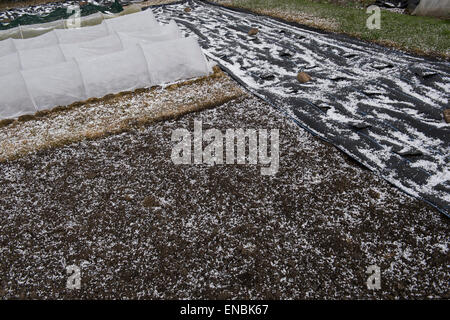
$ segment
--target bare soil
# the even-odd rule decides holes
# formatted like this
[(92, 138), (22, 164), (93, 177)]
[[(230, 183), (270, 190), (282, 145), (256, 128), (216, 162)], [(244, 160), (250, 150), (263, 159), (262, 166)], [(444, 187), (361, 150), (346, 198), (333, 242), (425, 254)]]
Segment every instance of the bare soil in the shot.
[[(43, 150), (16, 160), (0, 163), (0, 211), (3, 217), (0, 227), (0, 298), (23, 298), (103, 299), (108, 298), (176, 299), (185, 298), (263, 298), (267, 299), (340, 298), (449, 298), (448, 242), (449, 220), (429, 206), (402, 193), (368, 171), (352, 162), (332, 147), (317, 140), (270, 107), (255, 98), (241, 97), (214, 109), (186, 114), (178, 119), (159, 122), (95, 140), (86, 140), (58, 148)], [(280, 129), (280, 168), (276, 176), (261, 176), (260, 165), (174, 165), (170, 157), (172, 148), (171, 135), (174, 129), (185, 128), (192, 132), (194, 120), (202, 120), (204, 129), (213, 127), (223, 131), (228, 128)], [(74, 264), (81, 267), (81, 290), (66, 290), (66, 266)], [(371, 264), (381, 267), (381, 289), (373, 291), (366, 287), (366, 270)]]

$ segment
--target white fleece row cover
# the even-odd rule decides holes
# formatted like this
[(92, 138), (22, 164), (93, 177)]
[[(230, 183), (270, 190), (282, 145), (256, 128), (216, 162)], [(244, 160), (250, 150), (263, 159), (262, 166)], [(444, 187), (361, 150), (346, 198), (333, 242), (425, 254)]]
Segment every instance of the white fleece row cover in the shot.
[[(139, 30), (146, 30), (152, 33), (159, 33), (160, 26), (156, 20), (151, 10), (146, 10), (141, 12), (123, 16), (108, 20), (104, 20), (101, 24), (89, 27), (66, 29), (56, 29), (37, 37), (25, 39), (16, 39), (10, 38), (0, 42), (0, 57), (20, 51), (47, 47), (59, 44), (71, 44), (89, 41), (110, 35), (116, 32), (133, 32)], [(152, 32), (153, 28), (157, 30)]]
[[(43, 46), (39, 46), (41, 54), (52, 52), (52, 58), (65, 60), (58, 63), (52, 63), (42, 68), (34, 68), (33, 63), (42, 64), (42, 60), (34, 61), (29, 53), (37, 49), (21, 50), (15, 55), (19, 58), (19, 70), (0, 75), (0, 119), (12, 118), (61, 105), (65, 105), (95, 97), (102, 97), (108, 94), (172, 82), (207, 75), (212, 72), (211, 68), (198, 43), (196, 38), (181, 38), (174, 22), (164, 27), (155, 22), (152, 14), (144, 11), (156, 24), (147, 25), (147, 35), (143, 32), (134, 19), (122, 25), (115, 24), (112, 29), (115, 33), (109, 36), (99, 37), (99, 43), (113, 38), (118, 41), (109, 48), (98, 47), (91, 41), (68, 44), (54, 43), (48, 42)], [(33, 39), (42, 38), (47, 41), (46, 34)], [(60, 49), (60, 57), (56, 52), (55, 47)], [(30, 65), (24, 66), (22, 61), (26, 61)], [(77, 39), (83, 38), (79, 32)], [(90, 29), (90, 26), (78, 30)], [(137, 14), (140, 18), (145, 15)], [(134, 16), (134, 14), (122, 18)], [(75, 30), (65, 30), (70, 32)]]
[(68, 61), (73, 58), (82, 59), (91, 58), (127, 49), (137, 44), (141, 41), (152, 42), (164, 41), (177, 39), (182, 37), (180, 32), (175, 22), (171, 21), (168, 25), (163, 26), (149, 30), (142, 30), (131, 32), (115, 32), (108, 36), (89, 41), (69, 44), (59, 44), (40, 48), (25, 50), (20, 50), (15, 53), (0, 57), (0, 75), (5, 75), (22, 70), (26, 70), (44, 67)]

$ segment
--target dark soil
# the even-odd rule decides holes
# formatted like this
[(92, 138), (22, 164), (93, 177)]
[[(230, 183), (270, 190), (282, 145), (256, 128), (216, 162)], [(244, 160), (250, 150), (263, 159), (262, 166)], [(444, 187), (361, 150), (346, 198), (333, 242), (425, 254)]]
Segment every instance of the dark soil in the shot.
[[(0, 211), (3, 217), (0, 226), (0, 296), (6, 299), (17, 298), (221, 298), (301, 299), (306, 298), (449, 298), (448, 240), (449, 220), (429, 206), (400, 192), (370, 172), (352, 163), (332, 147), (319, 141), (255, 98), (231, 102), (212, 110), (189, 114), (177, 120), (161, 122), (128, 132), (45, 151), (17, 160), (0, 164)], [(230, 128), (280, 129), (280, 167), (276, 176), (261, 176), (259, 165), (174, 165), (171, 160), (171, 134), (174, 129), (185, 128), (192, 132), (194, 120), (203, 120), (203, 126), (223, 130)], [(66, 290), (66, 266), (74, 264), (81, 267), (81, 290)], [(381, 290), (367, 290), (367, 267), (375, 264), (381, 268)]]

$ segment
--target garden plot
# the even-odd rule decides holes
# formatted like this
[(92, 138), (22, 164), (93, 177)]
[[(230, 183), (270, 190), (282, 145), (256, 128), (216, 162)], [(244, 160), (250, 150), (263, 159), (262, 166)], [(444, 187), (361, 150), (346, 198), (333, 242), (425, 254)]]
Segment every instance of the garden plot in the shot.
[(172, 84), (164, 88), (156, 87), (129, 92), (125, 92), (115, 95), (109, 95), (101, 99), (93, 99), (83, 102), (78, 102), (66, 107), (61, 107), (48, 111), (40, 112), (33, 116), (10, 122), (4, 122), (0, 129), (0, 161), (10, 160), (40, 150), (58, 146), (85, 139), (97, 138), (109, 134), (118, 133), (136, 126), (165, 119), (176, 117), (188, 112), (196, 111), (217, 106), (241, 96), (245, 94), (237, 84), (216, 67), (214, 75), (190, 81)]
[[(0, 231), (0, 295), (5, 298), (80, 298), (217, 299), (388, 298), (448, 298), (448, 244), (449, 220), (422, 202), (407, 196), (368, 171), (347, 160), (344, 155), (297, 126), (282, 114), (255, 98), (241, 97), (216, 108), (186, 115), (176, 120), (163, 121), (99, 139), (82, 141), (59, 148), (44, 150), (13, 161), (0, 163), (0, 211), (3, 215)], [(204, 129), (280, 129), (280, 165), (275, 176), (262, 176), (260, 165), (174, 165), (171, 160), (173, 131), (182, 128), (193, 131), (194, 121), (202, 121)], [(81, 290), (66, 290), (67, 265), (79, 265), (82, 271)], [(375, 264), (382, 269), (382, 290), (367, 290), (367, 267)]]
[[(450, 66), (448, 62), (436, 61), (413, 56), (335, 34), (327, 34), (267, 17), (233, 10), (199, 1), (169, 5), (154, 8), (155, 15), (162, 19), (173, 19), (190, 34), (196, 33), (207, 55), (229, 71), (237, 80), (254, 93), (290, 115), (294, 121), (316, 135), (333, 144), (404, 191), (431, 203), (444, 213), (448, 214), (450, 199), (448, 158), (450, 135), (449, 125), (443, 120), (443, 110), (448, 107), (450, 92)], [(312, 77), (312, 81), (302, 84), (295, 79), (299, 71), (304, 71)], [(248, 35), (251, 28), (259, 29), (256, 34)], [(192, 10), (185, 12), (187, 5)]]
[[(0, 230), (0, 298), (111, 299), (225, 299), (388, 298), (448, 298), (448, 273), (449, 220), (427, 204), (406, 195), (292, 121), (293, 113), (278, 109), (247, 93), (216, 67), (214, 74), (194, 80), (91, 99), (2, 123), (0, 131), (0, 210), (3, 216)], [(173, 150), (172, 133), (178, 129), (194, 130), (195, 121), (202, 121), (203, 130), (214, 128), (224, 132), (228, 129), (278, 129), (280, 138), (280, 162), (277, 175), (261, 176), (261, 165), (222, 164), (174, 165), (171, 159)], [(82, 271), (81, 290), (66, 289), (66, 266), (79, 265)], [(381, 290), (368, 290), (366, 269), (371, 265), (378, 265), (383, 273)], [(276, 73), (264, 75), (264, 84)], [(182, 22), (188, 13), (182, 10)], [(157, 9), (158, 16), (167, 9)], [(250, 65), (253, 74), (258, 70)]]
[(195, 38), (181, 36), (175, 23), (170, 23), (166, 26), (161, 26), (155, 19), (150, 9), (145, 11), (111, 19), (95, 26), (62, 30), (53, 30), (40, 36), (27, 39), (8, 39), (0, 42), (0, 61), (2, 61), (0, 81), (0, 119), (14, 118), (50, 109), (59, 105), (66, 105), (91, 98), (100, 98), (106, 95), (205, 76), (212, 73), (213, 64), (207, 60)]

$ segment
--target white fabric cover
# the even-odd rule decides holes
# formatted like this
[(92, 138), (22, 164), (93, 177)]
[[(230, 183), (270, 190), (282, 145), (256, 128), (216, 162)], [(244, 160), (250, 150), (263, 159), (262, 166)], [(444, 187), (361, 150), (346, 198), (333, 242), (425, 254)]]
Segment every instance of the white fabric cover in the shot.
[(79, 62), (79, 66), (84, 82), (86, 90), (87, 97), (101, 97), (107, 94), (130, 90), (147, 86), (151, 84), (146, 65), (146, 61), (140, 46), (135, 46), (134, 48), (110, 54), (106, 57), (99, 57)]
[(450, 0), (421, 0), (415, 9), (412, 14), (414, 15), (427, 16), (441, 17), (448, 18), (450, 17)]
[(161, 26), (157, 23), (151, 11), (142, 12), (106, 21), (97, 26), (66, 30), (54, 30), (35, 38), (25, 39), (8, 39), (0, 42), (0, 119), (12, 118), (61, 105), (65, 105), (95, 97), (102, 97), (108, 94), (161, 84), (206, 75), (212, 71), (210, 66), (195, 38), (182, 38), (177, 25), (172, 21), (169, 25)]
[(183, 37), (175, 21), (171, 20), (170, 23), (159, 28), (154, 28), (150, 30), (141, 30), (125, 32), (117, 32), (118, 36), (119, 36), (124, 47), (127, 48), (132, 45), (134, 45), (138, 42), (141, 41), (156, 42), (161, 41), (172, 40), (177, 39)]
[(36, 110), (44, 110), (59, 105), (66, 105), (76, 101), (81, 100), (86, 98), (84, 91), (81, 75), (78, 69), (76, 61), (72, 61), (60, 64), (42, 69), (27, 70), (22, 72), (24, 78), (27, 84), (29, 94), (35, 105)]
[(108, 27), (110, 31), (123, 32), (128, 32), (142, 29), (146, 29), (150, 30), (159, 26), (151, 10), (146, 10), (141, 12), (129, 15), (127, 15), (104, 21)]
[(108, 36), (100, 38), (96, 40), (71, 44), (63, 44), (53, 47), (56, 51), (58, 47), (63, 53), (66, 60), (77, 58), (81, 59), (99, 56), (117, 51), (124, 50), (121, 40), (117, 34), (113, 34)]
[(150, 76), (152, 84), (158, 84), (165, 83), (180, 79), (192, 78), (199, 76), (209, 74), (209, 65), (196, 39), (194, 38), (185, 38), (181, 40), (173, 40), (142, 45), (144, 55), (148, 64)]
[[(18, 52), (0, 57), (0, 75), (4, 75), (21, 70), (25, 70), (43, 67), (67, 61), (73, 58), (83, 59), (90, 58), (122, 50), (134, 46), (141, 41), (153, 42), (171, 40), (181, 38), (181, 34), (175, 22), (171, 21), (168, 25), (163, 26), (159, 26), (150, 30), (142, 30), (131, 32), (115, 32), (108, 36), (85, 42), (78, 42), (67, 44), (59, 44), (41, 48), (17, 51)], [(66, 30), (70, 33), (71, 30)]]
[(144, 11), (103, 21), (101, 24), (89, 27), (66, 29), (55, 29), (40, 36), (26, 39), (8, 39), (0, 42), (0, 56), (6, 55), (19, 51), (28, 50), (46, 47), (59, 44), (70, 44), (84, 42), (93, 40), (110, 35), (116, 32), (130, 32), (142, 30), (146, 30), (149, 32), (154, 29), (153, 33), (160, 33), (160, 27), (155, 18), (151, 10)]
[(12, 38), (10, 38), (6, 40), (0, 42), (0, 56), (2, 56), (10, 54), (17, 52), (14, 42)]
[(33, 49), (46, 47), (57, 44), (58, 42), (58, 38), (56, 34), (57, 33), (53, 31), (48, 33), (47, 33), (35, 38), (23, 39), (11, 39), (14, 44), (15, 51), (21, 51)]
[[(100, 24), (95, 26), (81, 28), (63, 29), (56, 29), (49, 33), (54, 33), (56, 36), (56, 41), (53, 45), (60, 44), (70, 44), (95, 40), (95, 39), (107, 36), (110, 34), (109, 30), (104, 22)], [(39, 37), (36, 38), (28, 39), (30, 41), (38, 42)], [(25, 40), (14, 40), (17, 41), (27, 41)]]
[(168, 41), (154, 42), (142, 41), (138, 44), (128, 49), (88, 59), (74, 59), (48, 67), (15, 72), (0, 78), (0, 119), (12, 118), (61, 105), (65, 105), (93, 97), (101, 97), (107, 94), (114, 93), (196, 77), (207, 75), (211, 72), (211, 68), (195, 38), (182, 38)]
[(20, 71), (0, 78), (0, 119), (7, 118), (13, 118), (25, 114), (33, 114), (36, 110), (35, 105), (30, 96), (25, 81)]
[[(49, 65), (66, 61), (64, 55), (61, 49), (57, 45), (56, 47), (52, 46), (53, 47), (47, 47), (33, 50), (19, 51), (17, 55), (20, 59), (21, 70), (24, 70), (42, 67), (48, 65)], [(36, 51), (40, 52), (36, 55)], [(1, 62), (1, 59), (6, 57), (1, 57), (0, 60)]]

